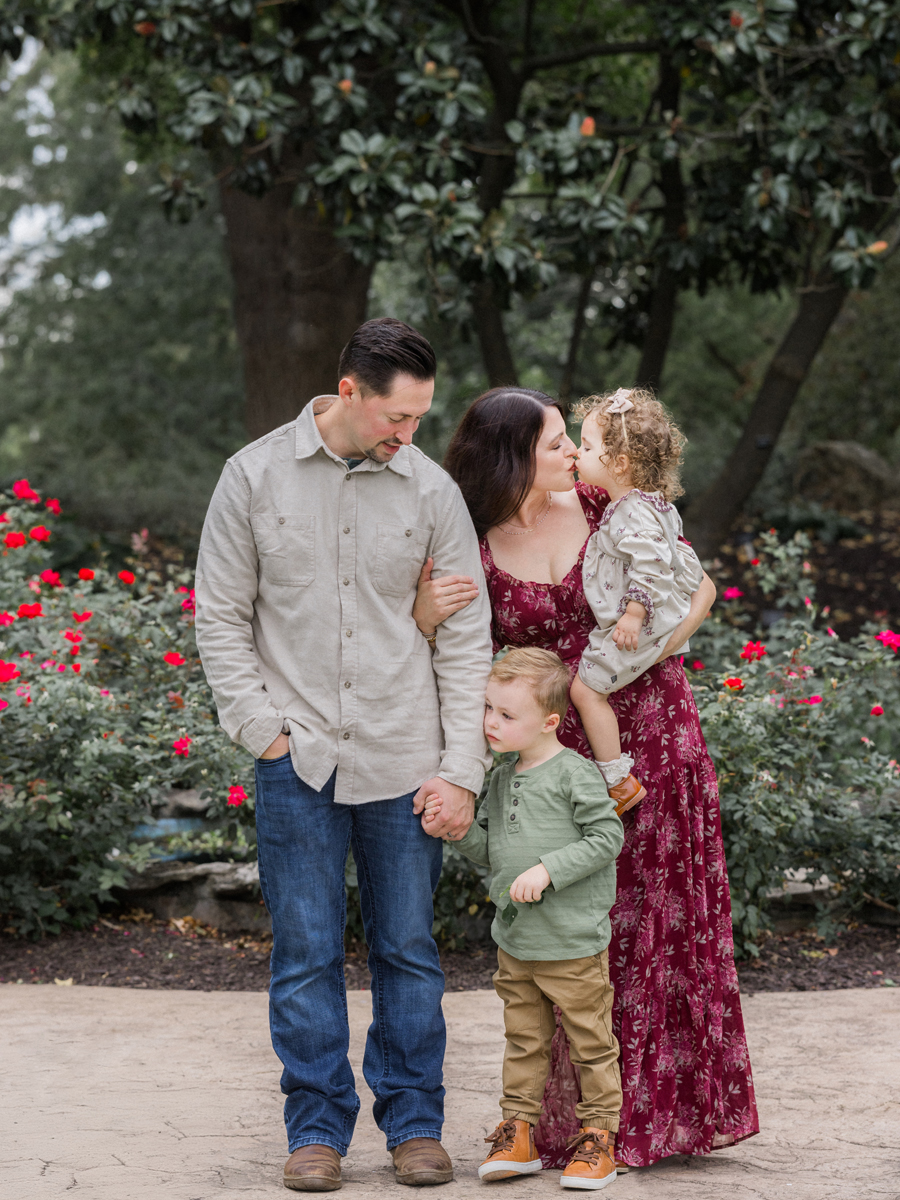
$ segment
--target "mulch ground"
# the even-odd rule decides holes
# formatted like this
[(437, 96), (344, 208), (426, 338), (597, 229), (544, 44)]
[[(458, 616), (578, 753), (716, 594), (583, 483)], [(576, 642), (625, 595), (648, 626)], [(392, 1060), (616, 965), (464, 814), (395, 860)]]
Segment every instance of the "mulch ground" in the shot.
[[(163, 922), (140, 912), (103, 919), (85, 931), (69, 931), (33, 942), (0, 935), (0, 983), (120, 987), (212, 991), (264, 991), (268, 988), (270, 943), (247, 936), (224, 935), (189, 918)], [(763, 943), (759, 959), (738, 966), (741, 991), (750, 994), (761, 991), (824, 990), (865, 987), (900, 986), (900, 930), (862, 925), (842, 931), (830, 945), (809, 931), (770, 937)], [(449, 992), (490, 987), (496, 960), (492, 946), (442, 954)], [(368, 989), (370, 977), (365, 964), (365, 946), (349, 950), (345, 970), (348, 989)]]

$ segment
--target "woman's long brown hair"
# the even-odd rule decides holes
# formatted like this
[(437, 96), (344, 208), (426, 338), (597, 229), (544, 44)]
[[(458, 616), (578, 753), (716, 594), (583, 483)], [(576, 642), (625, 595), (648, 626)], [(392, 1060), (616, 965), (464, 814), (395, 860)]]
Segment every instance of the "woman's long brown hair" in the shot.
[(542, 392), (516, 387), (498, 387), (483, 393), (469, 407), (449, 443), (444, 462), (445, 468), (460, 488), (479, 538), (483, 537), (489, 529), (511, 518), (522, 504), (532, 485), (535, 474), (535, 450), (543, 428), (546, 410), (554, 406), (565, 416), (560, 404)]

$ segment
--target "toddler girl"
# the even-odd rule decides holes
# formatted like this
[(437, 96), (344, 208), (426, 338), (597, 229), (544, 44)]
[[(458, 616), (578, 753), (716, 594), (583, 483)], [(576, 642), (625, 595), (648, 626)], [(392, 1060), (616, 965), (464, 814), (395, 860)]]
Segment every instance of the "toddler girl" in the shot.
[(678, 474), (685, 439), (650, 391), (636, 388), (584, 399), (576, 411), (583, 421), (577, 473), (583, 482), (606, 489), (611, 500), (587, 545), (583, 563), (583, 590), (597, 622), (572, 684), (571, 699), (578, 711), (599, 768), (620, 815), (643, 799), (647, 792), (631, 773), (634, 758), (621, 752), (617, 720), (607, 698), (657, 662), (670, 636), (689, 612), (692, 593), (701, 585), (703, 570), (691, 547), (679, 539), (683, 526), (672, 501), (681, 491)]

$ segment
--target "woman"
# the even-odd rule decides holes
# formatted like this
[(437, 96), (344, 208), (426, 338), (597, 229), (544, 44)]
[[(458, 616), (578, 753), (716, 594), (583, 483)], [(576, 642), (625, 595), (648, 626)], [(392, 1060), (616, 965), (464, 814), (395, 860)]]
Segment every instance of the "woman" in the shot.
[[(648, 1165), (671, 1154), (703, 1154), (759, 1132), (734, 964), (729, 893), (721, 833), (715, 772), (704, 742), (692, 693), (676, 652), (700, 626), (716, 593), (706, 575), (683, 625), (673, 634), (660, 661), (632, 684), (611, 696), (623, 744), (649, 794), (623, 818), (626, 842), (617, 864), (617, 900), (611, 914), (610, 970), (615, 989), (615, 1030), (620, 1043), (624, 1101), (615, 1153), (622, 1168)], [(586, 541), (596, 529), (609, 496), (575, 481), (577, 453), (558, 405), (545, 394), (517, 388), (498, 388), (481, 395), (467, 411), (449, 446), (444, 466), (461, 488), (481, 542), (482, 561), (491, 601), (494, 646), (538, 646), (555, 651), (574, 671), (594, 622), (582, 588), (581, 567)], [(545, 1166), (563, 1166), (566, 1138), (577, 1131), (578, 1084), (562, 1028), (557, 1028), (543, 1118), (535, 1133)], [(413, 616), (427, 637), (447, 615), (470, 602), (477, 590), (474, 581), (455, 576), (431, 582), (427, 563)], [(573, 707), (559, 729), (560, 741), (588, 758), (591, 750)]]

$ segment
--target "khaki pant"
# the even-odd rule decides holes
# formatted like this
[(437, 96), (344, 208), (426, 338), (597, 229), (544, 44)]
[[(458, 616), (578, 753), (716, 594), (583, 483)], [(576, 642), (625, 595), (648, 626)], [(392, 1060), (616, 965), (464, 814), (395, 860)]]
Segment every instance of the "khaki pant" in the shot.
[(579, 1068), (582, 1099), (575, 1111), (582, 1125), (617, 1132), (622, 1096), (618, 1062), (619, 1046), (612, 1030), (611, 1016), (613, 991), (609, 976), (607, 951), (580, 959), (553, 961), (519, 961), (498, 947), (498, 969), (492, 980), (504, 1004), (506, 1045), (503, 1066), (503, 1096), (501, 1106), (504, 1119), (523, 1119), (535, 1125), (541, 1117), (543, 1094), (549, 1070), (552, 1039), (556, 1028), (554, 1005), (560, 1008), (562, 1023), (569, 1040), (571, 1060)]

